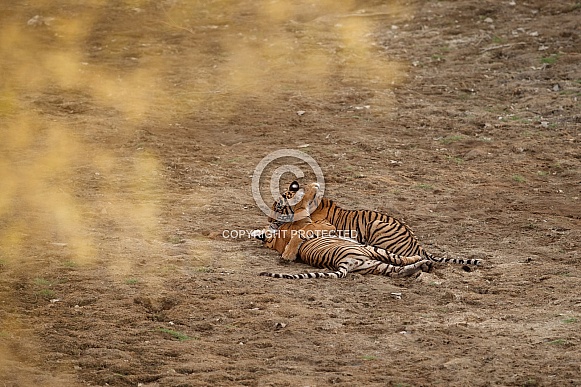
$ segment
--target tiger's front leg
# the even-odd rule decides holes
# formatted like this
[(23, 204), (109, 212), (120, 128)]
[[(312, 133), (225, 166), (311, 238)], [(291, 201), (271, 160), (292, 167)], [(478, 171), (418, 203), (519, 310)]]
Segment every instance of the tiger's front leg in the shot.
[(291, 262), (296, 260), (298, 253), (300, 247), (303, 241), (303, 239), (298, 235), (293, 235), (290, 240), (288, 244), (286, 246), (283, 253), (282, 254), (282, 258), (283, 260)]

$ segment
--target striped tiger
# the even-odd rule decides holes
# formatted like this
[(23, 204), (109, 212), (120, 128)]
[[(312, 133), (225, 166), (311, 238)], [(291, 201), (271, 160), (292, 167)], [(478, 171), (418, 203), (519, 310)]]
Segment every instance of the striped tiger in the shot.
[[(297, 249), (290, 256), (291, 261), (298, 255), (302, 261), (312, 266), (332, 270), (331, 272), (317, 272), (298, 274), (285, 274), (262, 272), (260, 275), (278, 278), (294, 279), (317, 278), (343, 278), (350, 272), (365, 274), (374, 274), (392, 277), (403, 277), (410, 276), (420, 271), (430, 271), (435, 262), (417, 256), (409, 257), (400, 256), (375, 246), (369, 246), (363, 245), (354, 240), (335, 236), (322, 235), (310, 237), (300, 231), (308, 230), (329, 231), (329, 224), (319, 223), (313, 223), (307, 214), (300, 219), (293, 222), (282, 223), (278, 229), (256, 230), (253, 235), (264, 242), (265, 246), (279, 251), (286, 260), (290, 249)], [(296, 211), (305, 211), (316, 195), (319, 187), (317, 183), (313, 183), (303, 192), (304, 196), (294, 209)]]
[[(413, 256), (418, 255), (423, 258), (440, 263), (450, 263), (466, 265), (480, 265), (482, 261), (475, 259), (462, 259), (437, 257), (426, 251), (419, 243), (414, 233), (404, 222), (390, 216), (375, 211), (363, 210), (348, 210), (340, 208), (331, 199), (321, 198), (316, 201), (317, 207), (310, 214), (311, 222), (316, 223), (329, 223), (343, 233), (356, 236), (356, 240), (362, 244), (372, 245), (402, 256)], [(272, 209), (274, 213), (283, 215), (276, 218), (272, 215), (269, 219), (271, 227), (277, 228), (286, 221), (292, 220), (295, 212), (292, 202), (295, 195), (303, 195), (302, 191), (298, 183), (294, 180), (288, 190), (282, 194), (280, 199), (274, 203)]]
[[(306, 240), (300, 246), (298, 251), (301, 261), (312, 266), (332, 270), (328, 272), (311, 272), (299, 274), (290, 274), (263, 272), (259, 275), (277, 278), (294, 279), (323, 278), (344, 278), (348, 273), (371, 274), (382, 275), (390, 277), (407, 277), (422, 271), (430, 271), (435, 262), (417, 257), (399, 257), (382, 249), (362, 245), (354, 241), (338, 237), (322, 236)], [(388, 263), (383, 260), (389, 260), (395, 263)], [(265, 238), (266, 246), (270, 242)], [(403, 262), (414, 262), (407, 264)]]

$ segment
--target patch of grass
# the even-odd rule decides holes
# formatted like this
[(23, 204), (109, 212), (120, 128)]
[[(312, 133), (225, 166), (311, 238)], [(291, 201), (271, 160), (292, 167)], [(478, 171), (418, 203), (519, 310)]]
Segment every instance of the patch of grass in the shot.
[(68, 268), (75, 268), (79, 266), (78, 263), (75, 262), (71, 260), (69, 260), (64, 262), (63, 261), (63, 265)]
[(559, 55), (557, 54), (552, 54), (549, 56), (543, 57), (540, 59), (541, 63), (546, 64), (552, 64), (556, 63), (559, 58)]
[(446, 145), (456, 142), (461, 141), (465, 138), (463, 135), (450, 135), (452, 136), (447, 136), (441, 139), (440, 138), (440, 142)]
[(493, 36), (492, 41), (493, 43), (498, 44), (502, 44), (506, 42), (507, 40), (504, 38), (497, 36)]
[(533, 378), (529, 378), (523, 383), (523, 387), (532, 387), (539, 386), (539, 384), (537, 380)]
[(563, 339), (558, 339), (547, 342), (550, 345), (564, 345), (568, 344), (567, 340)]
[(57, 298), (55, 297), (55, 293), (53, 290), (47, 289), (43, 289), (39, 291), (38, 294), (39, 295), (44, 298), (50, 299)]
[(548, 174), (548, 172), (544, 171), (537, 171), (537, 175), (540, 176), (547, 176)]
[(368, 361), (372, 361), (377, 360), (377, 357), (372, 355), (366, 355), (362, 357), (363, 360)]
[(464, 161), (465, 160), (461, 157), (459, 157), (447, 156), (447, 159), (456, 163), (457, 164), (462, 164)]
[(139, 279), (133, 278), (129, 278), (125, 280), (125, 284), (130, 285), (135, 285), (139, 283), (140, 281)]
[(35, 286), (40, 289), (35, 293), (41, 297), (48, 299), (56, 298), (55, 295), (56, 294), (54, 290), (50, 289), (49, 289), (53, 284), (53, 282), (46, 279), (44, 278), (38, 277), (33, 279), (33, 282)]
[(522, 183), (526, 182), (526, 179), (521, 175), (516, 174), (512, 176), (512, 180), (518, 183)]
[(425, 190), (433, 190), (433, 186), (429, 184), (424, 183), (420, 183), (415, 186), (415, 188)]
[(563, 323), (568, 324), (577, 323), (579, 320), (575, 317), (569, 317), (565, 319), (564, 318)]
[(509, 115), (505, 118), (510, 121), (515, 121), (525, 123), (530, 123), (533, 121), (529, 118), (527, 118), (516, 115)]
[(180, 244), (185, 243), (185, 239), (181, 238), (180, 236), (174, 235), (173, 236), (169, 236), (167, 239), (168, 242), (174, 244)]
[(40, 286), (51, 286), (52, 284), (51, 282), (43, 278), (36, 277), (33, 281), (35, 285)]
[(176, 339), (179, 341), (183, 341), (192, 340), (192, 338), (181, 332), (166, 328), (159, 328), (159, 331), (163, 333), (167, 334)]

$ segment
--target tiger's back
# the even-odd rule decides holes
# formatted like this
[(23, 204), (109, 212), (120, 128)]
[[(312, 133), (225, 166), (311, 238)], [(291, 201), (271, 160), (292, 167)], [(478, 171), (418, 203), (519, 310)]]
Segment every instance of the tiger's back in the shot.
[[(430, 254), (420, 245), (414, 233), (404, 222), (385, 214), (379, 212), (368, 210), (352, 210), (344, 209), (338, 206), (330, 199), (323, 198), (320, 205), (312, 215), (313, 222), (322, 219), (328, 219), (338, 230), (351, 235), (356, 235), (357, 241), (363, 244), (371, 244), (399, 255), (406, 256), (420, 255), (425, 258), (429, 258)], [(382, 222), (381, 227), (369, 228), (373, 222)]]

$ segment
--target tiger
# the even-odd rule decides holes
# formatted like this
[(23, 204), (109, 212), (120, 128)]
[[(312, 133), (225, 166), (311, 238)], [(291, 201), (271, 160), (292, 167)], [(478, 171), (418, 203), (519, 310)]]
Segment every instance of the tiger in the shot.
[[(448, 263), (466, 265), (482, 265), (481, 261), (477, 259), (465, 259), (437, 257), (427, 251), (421, 246), (412, 230), (404, 222), (385, 214), (368, 210), (347, 210), (340, 207), (330, 199), (322, 197), (314, 201), (315, 208), (310, 214), (310, 218), (313, 223), (329, 223), (344, 234), (355, 235), (355, 239), (361, 244), (375, 246), (401, 256), (413, 256), (418, 255), (423, 258), (439, 263)], [(298, 182), (293, 181), (289, 187), (273, 205), (271, 216), (269, 217), (270, 227), (276, 229), (284, 223), (292, 220), (295, 215), (295, 207), (291, 204), (296, 195), (302, 195), (303, 193)]]
[[(312, 266), (333, 270), (329, 272), (311, 272), (300, 274), (287, 274), (263, 272), (259, 275), (277, 278), (294, 279), (321, 278), (345, 278), (348, 273), (373, 274), (382, 275), (390, 277), (408, 277), (422, 271), (430, 272), (435, 262), (417, 256), (405, 257), (394, 254), (375, 246), (363, 245), (352, 239), (322, 233), (310, 237), (300, 231), (331, 231), (335, 228), (328, 222), (313, 223), (311, 217), (307, 214), (300, 219), (292, 222), (284, 222), (275, 231), (272, 227), (267, 230), (257, 230), (253, 233), (254, 237), (262, 240), (265, 246), (276, 250), (282, 254), (283, 259), (294, 260), (298, 254), (302, 261)], [(294, 209), (296, 211), (305, 211), (306, 204), (311, 202), (319, 188), (318, 183), (313, 183), (306, 188), (304, 196)], [(297, 249), (289, 255), (289, 250)], [(298, 241), (293, 248), (293, 241)]]

